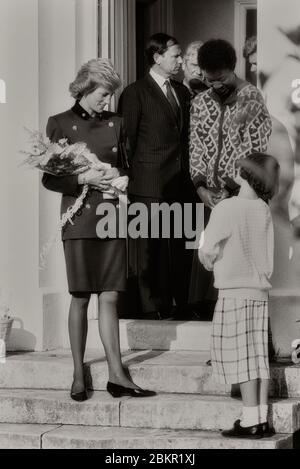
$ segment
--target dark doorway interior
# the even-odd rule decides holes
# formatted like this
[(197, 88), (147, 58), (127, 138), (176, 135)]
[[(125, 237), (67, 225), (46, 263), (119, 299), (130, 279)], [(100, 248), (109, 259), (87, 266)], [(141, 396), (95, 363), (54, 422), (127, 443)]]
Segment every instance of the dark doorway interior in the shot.
[[(246, 38), (252, 37), (253, 36), (257, 36), (257, 9), (249, 9), (247, 10), (246, 19)], [(257, 84), (257, 74), (250, 71), (251, 66), (247, 60), (246, 62), (246, 80), (256, 86)]]
[(151, 20), (153, 4), (157, 2), (157, 0), (136, 0), (136, 42), (137, 64), (137, 79), (141, 78), (146, 75), (147, 69), (147, 63), (144, 55), (146, 43), (151, 34), (153, 34), (151, 24)]

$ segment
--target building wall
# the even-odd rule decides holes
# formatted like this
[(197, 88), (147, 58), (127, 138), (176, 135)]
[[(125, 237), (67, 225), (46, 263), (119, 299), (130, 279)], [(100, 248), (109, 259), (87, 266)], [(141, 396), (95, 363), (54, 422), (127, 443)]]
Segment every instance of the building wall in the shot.
[(45, 133), (48, 116), (67, 110), (73, 103), (68, 91), (69, 84), (74, 78), (78, 68), (82, 63), (97, 55), (97, 0), (0, 0), (0, 78), (6, 82), (7, 93), (6, 104), (0, 104), (0, 157), (1, 161), (0, 184), (1, 212), (0, 249), (0, 296), (9, 306), (15, 321), (8, 349), (27, 350), (43, 350), (68, 345), (67, 334), (68, 295), (62, 246), (58, 232), (58, 241), (50, 252), (44, 271), (39, 269), (41, 249), (57, 231), (59, 216), (60, 196), (45, 190), (40, 183), (40, 173), (19, 166), (24, 157), (19, 151), (30, 147), (24, 127)]
[(205, 41), (215, 37), (219, 37), (234, 43), (234, 0), (178, 0), (174, 0), (174, 34), (184, 48), (191, 42), (197, 40)]
[(0, 241), (0, 286), (3, 300), (7, 302), (14, 317), (17, 317), (13, 339), (19, 344), (19, 348), (36, 348), (41, 329), (41, 305), (39, 296), (31, 293), (38, 290), (38, 239), (39, 235), (38, 222), (38, 206), (39, 176), (37, 172), (29, 171), (19, 167), (23, 158), (19, 151), (26, 148), (27, 142), (24, 126), (33, 129), (38, 129), (39, 121), (39, 113), (38, 96), (39, 92), (38, 71), (38, 0), (0, 0), (0, 78), (6, 81), (6, 104), (0, 104), (0, 159), (1, 163), (0, 182), (1, 218)]
[[(74, 80), (76, 69), (76, 52), (75, 45), (76, 31), (75, 0), (70, 0), (39, 0), (39, 118), (40, 130), (45, 133), (48, 117), (64, 111), (72, 106), (73, 102), (68, 90), (70, 82)], [(59, 194), (49, 192), (40, 185), (40, 250), (55, 232), (57, 224), (61, 198)], [(61, 244), (57, 242), (49, 255), (45, 269), (40, 272), (40, 287), (49, 288), (64, 291), (66, 287), (64, 263)]]

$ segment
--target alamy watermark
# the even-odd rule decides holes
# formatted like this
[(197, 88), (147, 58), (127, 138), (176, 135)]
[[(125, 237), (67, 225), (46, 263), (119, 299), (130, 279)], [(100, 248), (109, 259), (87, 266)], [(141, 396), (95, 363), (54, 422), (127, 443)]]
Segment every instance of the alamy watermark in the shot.
[(184, 239), (186, 244), (186, 249), (198, 249), (201, 235), (204, 228), (204, 204), (200, 203), (195, 204), (189, 203), (181, 204), (176, 202), (171, 204), (165, 202), (161, 203), (152, 203), (148, 205), (140, 202), (128, 204), (126, 198), (120, 198), (117, 206), (109, 202), (99, 204), (96, 213), (100, 218), (96, 227), (97, 236), (101, 239), (114, 238), (149, 239), (168, 239), (172, 238), (177, 239)]

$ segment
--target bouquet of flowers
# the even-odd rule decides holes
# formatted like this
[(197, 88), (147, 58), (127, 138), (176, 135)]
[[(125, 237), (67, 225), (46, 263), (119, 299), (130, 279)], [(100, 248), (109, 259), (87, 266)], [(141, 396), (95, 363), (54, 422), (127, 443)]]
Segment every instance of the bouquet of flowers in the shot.
[[(111, 168), (110, 164), (101, 162), (95, 154), (91, 153), (86, 144), (82, 142), (78, 142), (73, 144), (69, 144), (67, 139), (62, 139), (55, 143), (51, 142), (48, 138), (44, 138), (43, 134), (37, 131), (33, 131), (26, 129), (30, 136), (30, 140), (32, 147), (30, 151), (21, 151), (26, 157), (22, 165), (26, 165), (32, 168), (36, 168), (46, 173), (56, 176), (68, 176), (80, 174), (90, 169), (100, 170), (104, 172)], [(61, 229), (69, 222), (74, 225), (72, 218), (81, 208), (89, 190), (89, 186), (85, 184), (81, 193), (74, 203), (62, 216), (59, 224), (58, 231), (53, 239), (44, 246), (41, 256), (41, 262), (43, 268), (45, 265), (45, 260)], [(122, 176), (112, 181), (110, 189), (104, 192), (104, 198), (113, 198), (127, 195), (115, 187), (115, 184), (128, 176)]]

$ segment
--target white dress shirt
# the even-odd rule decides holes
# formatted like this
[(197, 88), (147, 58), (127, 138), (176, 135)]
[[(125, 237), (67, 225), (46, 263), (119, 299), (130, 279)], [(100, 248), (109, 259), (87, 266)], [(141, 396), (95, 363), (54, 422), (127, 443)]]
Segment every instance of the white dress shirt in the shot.
[(152, 77), (161, 89), (165, 96), (167, 97), (167, 92), (165, 83), (167, 80), (170, 84), (170, 87), (173, 94), (179, 107), (180, 107), (179, 101), (175, 91), (171, 84), (170, 80), (165, 78), (156, 72), (152, 69), (150, 71), (151, 78)]

